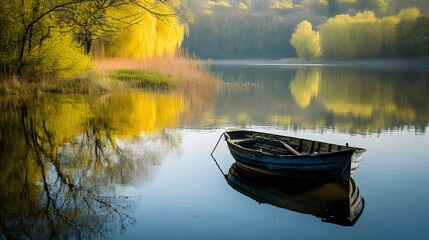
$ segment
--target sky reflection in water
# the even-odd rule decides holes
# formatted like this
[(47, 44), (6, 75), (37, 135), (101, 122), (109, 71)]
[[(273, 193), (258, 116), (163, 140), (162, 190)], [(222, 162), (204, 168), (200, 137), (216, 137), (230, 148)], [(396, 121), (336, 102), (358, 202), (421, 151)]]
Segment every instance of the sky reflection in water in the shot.
[[(428, 234), (424, 219), (428, 212), (428, 157), (429, 85), (427, 71), (326, 67), (233, 66), (213, 65), (212, 69), (223, 74), (223, 80), (229, 83), (214, 97), (196, 95), (190, 98), (179, 93), (125, 93), (108, 95), (97, 98), (48, 96), (23, 103), (21, 107), (8, 108), (3, 100), (1, 124), (1, 200), (1, 215), (2, 233), (6, 236), (27, 236), (42, 238), (48, 235), (99, 238), (113, 236), (125, 238), (211, 238), (283, 238), (288, 235), (297, 238), (324, 237), (335, 239), (346, 237), (354, 239), (383, 237), (398, 239), (409, 235), (420, 236)], [(365, 202), (365, 208), (357, 223), (352, 227), (323, 223), (320, 218), (257, 202), (230, 187), (209, 154), (223, 130), (232, 127), (239, 127), (342, 144), (347, 143), (367, 149), (359, 168), (353, 177)], [(225, 143), (221, 142), (214, 154), (224, 172), (227, 173), (234, 161), (228, 151)]]

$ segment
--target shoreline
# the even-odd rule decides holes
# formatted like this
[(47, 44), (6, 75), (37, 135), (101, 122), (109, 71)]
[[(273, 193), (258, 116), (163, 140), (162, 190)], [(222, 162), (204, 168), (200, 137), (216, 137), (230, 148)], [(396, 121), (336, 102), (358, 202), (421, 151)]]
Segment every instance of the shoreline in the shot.
[[(100, 94), (112, 92), (139, 91), (151, 90), (154, 91), (168, 91), (178, 89), (188, 92), (197, 91), (203, 89), (217, 89), (219, 84), (219, 79), (213, 74), (200, 61), (181, 57), (159, 57), (150, 59), (136, 59), (110, 58), (94, 60), (94, 68), (89, 71), (87, 75), (83, 76), (77, 76), (66, 79), (60, 79), (56, 77), (43, 76), (35, 80), (29, 80), (24, 77), (21, 79), (15, 76), (0, 76), (0, 96), (37, 96), (45, 94)], [(119, 74), (123, 76), (114, 76), (117, 71), (134, 71), (135, 78), (128, 78), (127, 73)]]
[(344, 60), (314, 60), (308, 61), (296, 58), (290, 58), (286, 59), (215, 59), (205, 60), (201, 62), (211, 65), (222, 65), (263, 66), (286, 66), (297, 67), (301, 66), (316, 67), (379, 67), (390, 68), (388, 67), (397, 68), (397, 67), (404, 68), (429, 68), (429, 58), (401, 59), (385, 58), (387, 59), (366, 59)]

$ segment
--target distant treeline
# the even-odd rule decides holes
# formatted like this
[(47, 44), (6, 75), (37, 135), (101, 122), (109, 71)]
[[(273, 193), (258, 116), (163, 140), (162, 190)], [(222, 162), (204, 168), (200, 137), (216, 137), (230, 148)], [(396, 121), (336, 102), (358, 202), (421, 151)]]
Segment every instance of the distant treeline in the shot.
[(185, 38), (183, 46), (191, 52), (202, 58), (292, 58), (298, 56), (305, 59), (319, 58), (324, 59), (349, 59), (395, 57), (418, 57), (429, 56), (429, 18), (426, 14), (429, 8), (429, 1), (419, 0), (402, 1), (396, 0), (263, 0), (251, 0), (208, 1), (202, 5), (195, 4), (193, 0), (188, 0), (196, 13), (195, 22), (189, 25), (189, 35)]
[(296, 26), (300, 21), (304, 20), (303, 16), (294, 16), (286, 19), (282, 17), (263, 14), (259, 15), (241, 15), (237, 15), (228, 17), (224, 16), (214, 17), (207, 15), (199, 16), (195, 23), (189, 25), (189, 35), (184, 39), (183, 46), (186, 49), (202, 58), (232, 58), (236, 57), (241, 58), (264, 57), (276, 58), (283, 57), (297, 57), (296, 52), (293, 46), (289, 42), (291, 36), (294, 31)]
[(299, 24), (295, 32), (292, 36), (291, 43), (297, 50), (299, 57), (309, 59), (313, 59), (319, 57), (323, 59), (363, 59), (381, 57), (420, 57), (429, 56), (429, 16), (420, 14), (419, 10), (415, 8), (403, 10), (397, 15), (381, 18), (376, 18), (373, 12), (368, 11), (351, 16), (342, 14), (330, 19), (325, 23), (318, 26), (318, 31), (313, 31), (309, 22), (305, 21)]

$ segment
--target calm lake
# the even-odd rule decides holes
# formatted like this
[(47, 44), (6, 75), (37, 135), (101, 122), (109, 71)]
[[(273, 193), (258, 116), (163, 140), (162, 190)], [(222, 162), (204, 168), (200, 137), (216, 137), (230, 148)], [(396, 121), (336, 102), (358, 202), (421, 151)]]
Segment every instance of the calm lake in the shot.
[[(429, 207), (429, 68), (396, 65), (364, 66), (312, 65), (305, 66), (245, 63), (215, 63), (210, 66), (227, 84), (220, 90), (212, 94), (194, 93), (190, 94), (154, 92), (118, 93), (95, 97), (69, 96), (47, 96), (25, 100), (3, 99), (0, 103), (0, 225), (0, 239), (17, 238), (48, 239), (53, 238), (177, 239), (425, 239), (429, 234), (427, 218)], [(361, 196), (364, 208), (351, 227), (327, 219), (328, 206), (337, 204), (332, 198), (340, 189), (334, 183), (306, 189), (295, 186), (274, 187), (248, 181), (245, 189), (240, 191), (226, 180), (222, 173), (234, 172), (234, 162), (224, 141), (220, 142), (211, 158), (210, 154), (223, 131), (230, 128), (242, 128), (365, 148), (367, 151), (352, 177)], [(276, 193), (276, 197), (265, 199), (261, 197)]]

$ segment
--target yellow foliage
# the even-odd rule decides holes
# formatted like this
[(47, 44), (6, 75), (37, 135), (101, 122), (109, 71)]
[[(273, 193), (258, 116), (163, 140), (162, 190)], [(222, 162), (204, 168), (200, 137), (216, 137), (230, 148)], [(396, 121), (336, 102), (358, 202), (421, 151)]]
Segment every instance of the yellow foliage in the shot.
[(399, 18), (397, 19), (402, 20), (408, 19), (406, 20), (412, 20), (417, 18), (421, 15), (420, 11), (416, 8), (409, 8), (407, 9), (402, 9), (395, 18)]
[(50, 31), (50, 37), (44, 40), (43, 44), (35, 46), (31, 51), (28, 58), (39, 64), (35, 67), (42, 72), (53, 74), (63, 78), (69, 78), (75, 75), (85, 74), (88, 69), (92, 67), (91, 58), (85, 54), (81, 46), (75, 41), (74, 41), (72, 33), (68, 31), (60, 31), (55, 28)]
[(346, 115), (351, 112), (354, 116), (362, 118), (370, 118), (373, 110), (373, 108), (371, 105), (355, 103), (347, 102), (331, 102), (333, 103), (329, 103), (325, 104), (325, 108), (329, 111), (334, 113), (336, 115)]
[(378, 54), (382, 39), (380, 31), (380, 25), (373, 12), (366, 11), (366, 12), (356, 14), (353, 18), (348, 15), (339, 15), (334, 18), (330, 18), (327, 22), (319, 27), (323, 56), (329, 58), (362, 58), (371, 57)]
[[(76, 42), (73, 33), (74, 28), (62, 18), (60, 11), (50, 11), (53, 6), (49, 0), (26, 1), (10, 0), (12, 1), (2, 2), (0, 9), (0, 65), (10, 67), (10, 71), (19, 75), (27, 73), (28, 75), (33, 74), (30, 78), (35, 77), (34, 72), (52, 74), (64, 78), (68, 78), (74, 75), (85, 74), (87, 70), (91, 67), (90, 58), (86, 56), (80, 44)], [(79, 4), (76, 3), (72, 8)]]
[(248, 114), (246, 113), (240, 113), (235, 116), (237, 124), (238, 124), (243, 127), (244, 127), (248, 126), (250, 122), (250, 118)]
[(179, 122), (179, 116), (185, 109), (183, 96), (176, 94), (167, 94), (143, 92), (121, 93), (108, 98), (106, 101), (101, 104), (97, 111), (100, 114), (104, 117), (109, 125), (117, 135), (124, 136), (132, 135), (137, 136), (144, 132), (148, 134), (158, 131), (165, 128), (173, 128), (178, 126)]
[(304, 20), (299, 24), (292, 35), (290, 42), (295, 48), (299, 57), (307, 59), (313, 59), (319, 57), (321, 53), (319, 32), (315, 32), (312, 30), (312, 26), (310, 22)]
[[(311, 69), (300, 69), (295, 78), (290, 84), (291, 93), (294, 98), (297, 105), (304, 109), (309, 106), (313, 99), (335, 115), (340, 116), (351, 114), (356, 117), (367, 119), (371, 118), (374, 113), (382, 113), (386, 115), (396, 116), (399, 119), (410, 121), (416, 119), (416, 111), (412, 108), (408, 106), (398, 106), (395, 96), (399, 95), (391, 88), (386, 88), (382, 86), (380, 76), (376, 74), (367, 74), (364, 80), (357, 72), (349, 71), (339, 71), (333, 72), (327, 71), (321, 72), (321, 70), (316, 68)], [(279, 122), (280, 118), (272, 118), (272, 122)]]
[(319, 4), (324, 6), (328, 6), (328, 2), (325, 0), (319, 0), (318, 2)]
[(291, 2), (287, 0), (283, 0), (277, 1), (277, 0), (268, 8), (273, 9), (277, 9), (281, 10), (286, 9), (292, 9), (294, 8), (294, 4)]
[(244, 3), (240, 2), (238, 3), (237, 4), (238, 8), (242, 9), (243, 10), (249, 10), (248, 6)]
[[(47, 141), (61, 143), (70, 141), (77, 136), (76, 135), (84, 130), (84, 121), (92, 116), (89, 103), (85, 101), (83, 97), (70, 97), (66, 99), (60, 96), (51, 96), (53, 97), (48, 97), (35, 101), (32, 106), (28, 111), (28, 115), (31, 116), (32, 123), (28, 122), (24, 123), (29, 126), (32, 124), (37, 134), (42, 137)], [(49, 130), (49, 135), (46, 134), (45, 130)]]
[(201, 115), (201, 124), (203, 127), (214, 126), (218, 127), (219, 126), (226, 126), (230, 120), (230, 116), (229, 115), (225, 115), (217, 116), (212, 113), (214, 112), (206, 112), (202, 114)]
[(390, 0), (367, 0), (368, 3), (367, 4), (369, 5), (370, 9), (379, 10), (377, 11), (385, 12), (388, 6), (388, 1)]
[(209, 7), (221, 7), (230, 8), (232, 7), (228, 2), (224, 1), (209, 1), (205, 4)]
[(415, 120), (416, 116), (416, 111), (414, 108), (410, 107), (401, 107), (403, 108), (398, 107), (395, 103), (391, 102), (388, 103), (383, 106), (383, 108), (384, 110), (387, 115), (393, 115), (400, 119), (407, 121), (411, 121)]
[(272, 115), (271, 117), (270, 115), (270, 120), (271, 124), (273, 124), (277, 126), (281, 125), (283, 126), (287, 126), (291, 125), (292, 121), (292, 116), (288, 115), (283, 116), (281, 115)]
[(320, 71), (314, 69), (310, 70), (300, 69), (295, 78), (291, 83), (290, 81), (290, 86), (291, 92), (294, 98), (296, 103), (303, 109), (307, 108), (310, 104), (313, 98), (317, 97), (319, 89), (319, 86), (321, 75)]
[(115, 57), (148, 58), (167, 54), (172, 55), (176, 53), (176, 51), (181, 45), (185, 33), (187, 33), (187, 26), (181, 24), (177, 18), (173, 16), (174, 14), (172, 7), (160, 3), (156, 4), (154, 0), (144, 2), (149, 2), (154, 6), (151, 11), (163, 14), (159, 19), (146, 12), (142, 12), (141, 7), (130, 5), (124, 6), (111, 14), (117, 18), (123, 18), (127, 19), (137, 15), (144, 14), (140, 22), (128, 27), (120, 32), (118, 36), (112, 37), (113, 44), (106, 46), (105, 52), (106, 56)]
[(388, 17), (380, 18), (375, 17), (374, 13), (370, 11), (359, 13), (354, 16), (350, 16), (346, 14), (338, 15), (334, 18), (330, 18), (326, 23), (319, 26), (320, 39), (323, 57), (328, 58), (340, 59), (367, 58), (379, 56), (382, 46), (393, 49), (392, 45), (395, 35), (395, 27), (402, 19), (415, 19), (421, 14), (417, 8), (403, 9), (398, 15)]
[(213, 13), (211, 10), (205, 9), (201, 12), (205, 13), (203, 14), (212, 15)]

